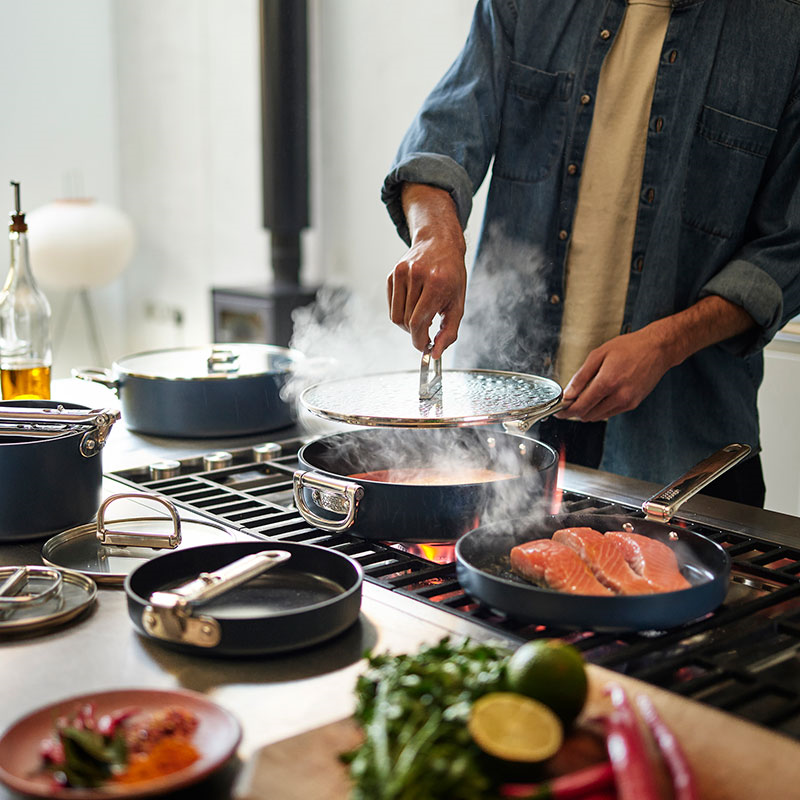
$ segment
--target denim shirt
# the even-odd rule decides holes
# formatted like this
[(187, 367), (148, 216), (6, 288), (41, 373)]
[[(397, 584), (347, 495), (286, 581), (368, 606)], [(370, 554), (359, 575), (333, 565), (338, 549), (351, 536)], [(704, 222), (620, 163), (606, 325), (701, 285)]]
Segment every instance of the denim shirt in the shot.
[[(662, 50), (652, 102), (622, 334), (687, 308), (706, 295), (718, 295), (746, 309), (756, 322), (756, 330), (704, 349), (669, 371), (638, 408), (609, 419), (601, 469), (666, 484), (713, 451), (736, 440), (759, 448), (757, 393), (763, 374), (763, 348), (784, 324), (800, 311), (800, 4), (792, 0), (675, 0)], [(626, 0), (480, 0), (464, 50), (426, 100), (404, 138), (381, 195), (402, 238), (409, 238), (399, 196), (403, 181), (440, 186), (452, 195), (463, 227), (469, 217), (473, 195), (492, 166), (485, 214), (470, 280), (463, 331), (484, 302), (491, 279), (510, 282), (527, 254), (539, 267), (524, 279), (536, 292), (512, 292), (502, 313), (515, 320), (511, 349), (491, 340), (471, 365), (548, 374), (556, 354), (561, 325), (567, 250), (600, 69), (624, 17)]]

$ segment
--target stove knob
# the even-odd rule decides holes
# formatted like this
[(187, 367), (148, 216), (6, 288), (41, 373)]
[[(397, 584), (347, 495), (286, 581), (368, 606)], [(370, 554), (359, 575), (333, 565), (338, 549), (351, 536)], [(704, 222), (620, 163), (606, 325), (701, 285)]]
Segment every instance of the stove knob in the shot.
[(161, 460), (149, 464), (149, 472), (151, 480), (160, 480), (175, 477), (179, 475), (181, 466), (180, 462), (176, 460)]
[(233, 457), (231, 453), (224, 451), (211, 453), (203, 455), (203, 461), (204, 469), (208, 471), (214, 470), (223, 469), (231, 465), (233, 461)]
[(280, 456), (283, 448), (277, 443), (264, 443), (253, 447), (252, 450), (254, 461), (259, 463), (271, 460)]

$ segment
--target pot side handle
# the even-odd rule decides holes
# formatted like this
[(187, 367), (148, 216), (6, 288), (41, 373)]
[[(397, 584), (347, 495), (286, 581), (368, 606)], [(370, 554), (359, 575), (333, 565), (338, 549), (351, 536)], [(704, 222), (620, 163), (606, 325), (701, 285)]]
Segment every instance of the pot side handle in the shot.
[(87, 381), (97, 383), (113, 391), (118, 397), (119, 382), (114, 379), (110, 370), (87, 367), (79, 367), (71, 369), (71, 377)]
[[(363, 487), (359, 484), (342, 481), (299, 469), (293, 476), (293, 488), (295, 505), (300, 513), (307, 522), (326, 531), (341, 532), (352, 526), (355, 520), (358, 504), (364, 493)], [(309, 507), (305, 500), (303, 491), (306, 487), (314, 490), (314, 500), (321, 508), (345, 515), (339, 520), (333, 520), (320, 516)]]

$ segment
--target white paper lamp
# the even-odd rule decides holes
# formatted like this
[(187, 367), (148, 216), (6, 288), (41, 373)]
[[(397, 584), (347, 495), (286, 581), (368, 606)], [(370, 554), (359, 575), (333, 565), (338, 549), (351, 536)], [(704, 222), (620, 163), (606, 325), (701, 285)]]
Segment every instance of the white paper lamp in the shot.
[(119, 276), (129, 263), (136, 242), (133, 226), (128, 217), (118, 210), (90, 199), (71, 199), (54, 201), (27, 214), (30, 256), (33, 273), (43, 285), (63, 289), (85, 289), (109, 283)]

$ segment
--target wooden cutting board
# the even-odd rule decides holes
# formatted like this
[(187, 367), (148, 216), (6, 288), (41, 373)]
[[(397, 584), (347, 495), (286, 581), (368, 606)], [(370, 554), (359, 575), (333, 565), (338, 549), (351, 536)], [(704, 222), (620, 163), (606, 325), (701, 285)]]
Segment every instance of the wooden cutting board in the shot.
[[(800, 796), (800, 743), (725, 713), (593, 665), (589, 665), (590, 693), (580, 727), (567, 740), (558, 766), (565, 771), (591, 763), (602, 756), (602, 742), (591, 731), (590, 720), (608, 709), (602, 686), (611, 681), (622, 683), (632, 700), (640, 693), (649, 694), (664, 720), (676, 735), (690, 760), (702, 800), (752, 800), (759, 798), (787, 798)], [(257, 751), (245, 767), (235, 793), (236, 800), (347, 800), (350, 786), (346, 769), (338, 760), (338, 754), (356, 747), (362, 737), (354, 722), (347, 718), (267, 746)], [(664, 800), (670, 797), (667, 780), (663, 777)]]

